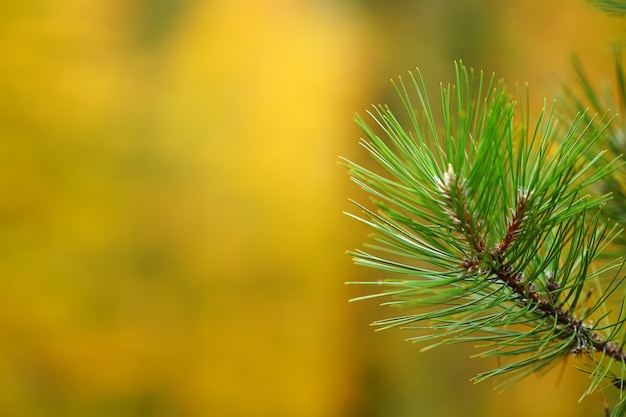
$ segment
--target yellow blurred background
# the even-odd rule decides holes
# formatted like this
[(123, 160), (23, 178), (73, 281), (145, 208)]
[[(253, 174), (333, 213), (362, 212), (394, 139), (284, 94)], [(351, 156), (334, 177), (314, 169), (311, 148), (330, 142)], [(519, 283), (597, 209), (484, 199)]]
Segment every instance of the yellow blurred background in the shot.
[(353, 266), (343, 251), (361, 246), (368, 231), (340, 213), (350, 209), (348, 197), (364, 198), (337, 163), (339, 154), (367, 164), (352, 117), (375, 102), (394, 102), (388, 79), (420, 66), (432, 88), (451, 77), (455, 58), (514, 82), (529, 82), (534, 105), (558, 93), (560, 84), (570, 75), (569, 54), (575, 51), (592, 74), (611, 74), (610, 42), (624, 36), (621, 22), (596, 12), (580, 0), (505, 2), (494, 0), (389, 1), (383, 0), (132, 0), (122, 1), (37, 0), (5, 3), (1, 9), (0, 114), (0, 416), (66, 416), (365, 417), (538, 415), (601, 415), (601, 401), (595, 397), (576, 404), (586, 383), (584, 374), (568, 371), (557, 385), (558, 376), (532, 377), (499, 396), (490, 381), (474, 387), (468, 379), (495, 364), (468, 358), (473, 348), (456, 346), (420, 354), (402, 332), (374, 333), (367, 323), (391, 313), (369, 302), (347, 304), (364, 289), (344, 286), (345, 281), (379, 279), (380, 275)]

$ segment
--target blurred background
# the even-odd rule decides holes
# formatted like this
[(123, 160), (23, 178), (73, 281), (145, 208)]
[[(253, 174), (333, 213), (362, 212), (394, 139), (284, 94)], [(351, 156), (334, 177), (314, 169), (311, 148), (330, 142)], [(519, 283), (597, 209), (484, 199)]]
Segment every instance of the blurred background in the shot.
[(367, 164), (352, 117), (375, 102), (395, 103), (389, 80), (419, 66), (434, 92), (439, 82), (451, 80), (455, 58), (514, 83), (530, 83), (533, 109), (557, 93), (571, 75), (569, 55), (576, 52), (591, 75), (611, 77), (611, 42), (624, 37), (622, 21), (598, 13), (580, 0), (504, 2), (495, 0), (210, 0), (34, 1), (4, 3), (0, 15), (0, 281), (0, 416), (65, 416), (374, 417), (538, 415), (602, 415), (602, 401), (596, 396), (576, 404), (588, 381), (576, 371), (531, 377), (500, 396), (491, 381), (473, 387), (468, 379), (495, 364), (469, 357), (476, 350), (459, 345), (421, 354), (400, 330), (374, 334), (368, 323), (391, 313), (370, 302), (348, 304), (347, 299), (364, 293), (364, 289), (345, 286), (346, 281), (380, 279), (376, 273), (354, 267), (344, 252), (362, 245), (368, 231), (343, 215), (350, 197), (364, 199), (337, 162), (340, 155)]

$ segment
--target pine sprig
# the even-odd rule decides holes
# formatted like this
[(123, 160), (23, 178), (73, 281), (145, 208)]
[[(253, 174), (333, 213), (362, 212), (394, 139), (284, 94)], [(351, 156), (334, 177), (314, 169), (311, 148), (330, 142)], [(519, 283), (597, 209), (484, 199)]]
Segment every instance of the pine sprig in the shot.
[[(532, 128), (527, 110), (519, 109), (503, 84), (458, 64), (455, 83), (440, 89), (440, 118), (436, 118), (420, 72), (394, 83), (412, 129), (406, 130), (388, 106), (376, 106), (369, 113), (377, 128), (356, 117), (366, 137), (362, 143), (385, 173), (376, 172), (344, 159), (355, 182), (372, 196), (377, 211), (355, 202), (362, 215), (350, 215), (368, 225), (374, 232), (366, 249), (350, 252), (357, 264), (378, 269), (390, 275), (388, 280), (358, 283), (386, 287), (384, 291), (359, 298), (386, 297), (385, 305), (412, 311), (407, 314), (374, 322), (379, 329), (404, 328), (421, 332), (408, 340), (430, 343), (425, 349), (443, 344), (470, 342), (482, 349), (477, 356), (505, 358), (503, 365), (476, 376), (475, 382), (509, 373), (511, 377), (504, 385), (554, 364), (569, 354), (588, 359), (592, 379), (586, 395), (625, 379), (626, 357), (624, 350), (626, 313), (624, 309), (608, 310), (610, 296), (622, 286), (621, 261), (599, 262), (599, 255), (619, 232), (605, 223), (600, 208), (611, 196), (589, 194), (584, 190), (617, 168), (616, 161), (600, 163), (603, 151), (588, 159), (583, 158), (604, 138), (611, 119), (607, 114), (596, 117), (580, 114), (565, 129), (558, 128), (554, 107), (545, 106)], [(604, 288), (596, 298), (588, 296), (590, 288)], [(619, 416), (625, 402), (621, 398), (612, 415)]]
[[(587, 109), (593, 112), (600, 112), (612, 109), (619, 112), (605, 132), (607, 139), (604, 144), (607, 150), (607, 157), (618, 158), (622, 156), (626, 150), (626, 120), (623, 115), (626, 110), (626, 74), (623, 67), (623, 59), (620, 46), (618, 46), (615, 53), (615, 88), (606, 88), (601, 89), (596, 86), (585, 72), (579, 60), (574, 57), (572, 61), (575, 77), (573, 83), (564, 85), (564, 101), (567, 105), (564, 109), (564, 117), (570, 117)], [(623, 179), (626, 174), (626, 166), (622, 165), (616, 174), (602, 177), (593, 185), (600, 192), (610, 192), (614, 198), (606, 204), (605, 214), (621, 225), (626, 225), (626, 215), (624, 209), (626, 205), (626, 183)], [(586, 123), (596, 123), (596, 121), (587, 118)], [(620, 236), (620, 242), (624, 244), (624, 236)], [(597, 149), (597, 146), (592, 148), (592, 152)]]

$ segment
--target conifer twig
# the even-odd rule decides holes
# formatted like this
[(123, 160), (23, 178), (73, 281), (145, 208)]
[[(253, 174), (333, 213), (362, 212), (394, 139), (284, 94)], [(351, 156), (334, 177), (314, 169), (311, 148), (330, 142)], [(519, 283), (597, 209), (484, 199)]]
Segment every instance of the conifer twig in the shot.
[[(422, 332), (411, 341), (432, 341), (428, 348), (447, 343), (471, 342), (484, 349), (478, 356), (508, 359), (495, 369), (481, 373), (474, 380), (512, 373), (505, 386), (528, 374), (554, 365), (558, 359), (572, 354), (585, 359), (591, 379), (586, 395), (608, 386), (622, 387), (626, 372), (624, 308), (613, 311), (606, 308), (613, 293), (622, 285), (621, 260), (599, 262), (599, 255), (620, 232), (603, 221), (600, 208), (611, 196), (592, 196), (583, 190), (620, 166), (615, 160), (600, 163), (603, 151), (588, 159), (583, 158), (603, 139), (611, 119), (607, 114), (596, 117), (578, 115), (567, 128), (558, 129), (553, 109), (545, 106), (535, 125), (531, 127), (527, 109), (520, 110), (520, 122), (515, 117), (517, 105), (502, 84), (458, 64), (455, 84), (440, 88), (441, 119), (436, 118), (419, 71), (406, 83), (401, 79), (396, 85), (412, 130), (406, 130), (388, 106), (376, 106), (370, 114), (378, 126), (376, 131), (360, 118), (356, 118), (367, 139), (361, 143), (386, 171), (384, 175), (344, 159), (355, 182), (372, 195), (377, 212), (355, 202), (364, 214), (351, 216), (372, 227), (375, 244), (368, 244), (369, 249), (350, 252), (357, 264), (379, 269), (391, 275), (387, 280), (359, 284), (386, 286), (388, 290), (359, 298), (390, 297), (383, 305), (413, 309), (414, 313), (374, 322), (381, 330), (398, 327)], [(594, 299), (586, 296), (588, 285), (599, 281), (602, 292)], [(624, 415), (626, 400), (619, 389), (619, 398), (612, 416)]]

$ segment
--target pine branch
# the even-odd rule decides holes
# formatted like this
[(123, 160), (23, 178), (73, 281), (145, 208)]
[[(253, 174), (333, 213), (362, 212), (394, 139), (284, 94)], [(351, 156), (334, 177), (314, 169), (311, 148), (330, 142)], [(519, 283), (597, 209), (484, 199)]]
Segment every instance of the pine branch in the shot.
[[(623, 59), (620, 46), (616, 46), (615, 55), (615, 79), (614, 88), (597, 88), (585, 72), (581, 63), (576, 57), (571, 58), (575, 76), (574, 83), (563, 86), (565, 107), (564, 118), (570, 118), (579, 113), (584, 112), (589, 109), (593, 112), (601, 112), (605, 109), (612, 109), (619, 112), (614, 121), (606, 130), (607, 139), (604, 144), (607, 150), (606, 158), (620, 158), (626, 151), (626, 119), (622, 116), (626, 108), (626, 75), (623, 68)], [(626, 206), (626, 183), (622, 180), (626, 175), (626, 166), (621, 165), (615, 174), (600, 178), (594, 186), (598, 191), (612, 194), (612, 200), (608, 202), (605, 211), (607, 216), (622, 225), (626, 225), (626, 214), (624, 210)], [(624, 236), (620, 236), (620, 243), (626, 243)], [(596, 123), (596, 121), (587, 118), (586, 123)], [(598, 145), (591, 148), (592, 152), (597, 151)]]
[[(553, 366), (561, 358), (571, 354), (586, 359), (592, 380), (585, 396), (605, 387), (621, 387), (626, 378), (625, 309), (609, 310), (613, 297), (622, 305), (623, 294), (615, 294), (625, 279), (621, 275), (622, 260), (600, 261), (599, 256), (620, 232), (604, 222), (600, 209), (611, 195), (593, 195), (584, 191), (619, 167), (616, 161), (602, 162), (604, 151), (585, 159), (605, 136), (612, 119), (606, 114), (594, 118), (583, 112), (564, 129), (558, 128), (553, 109), (545, 106), (532, 128), (527, 109), (519, 110), (504, 85), (458, 64), (455, 84), (440, 88), (440, 120), (436, 117), (419, 70), (406, 84), (402, 79), (395, 84), (412, 130), (406, 130), (388, 106), (375, 106), (370, 114), (379, 129), (372, 129), (362, 118), (356, 118), (366, 137), (362, 144), (386, 173), (378, 173), (344, 159), (355, 182), (372, 196), (377, 212), (357, 203), (363, 215), (351, 215), (375, 231), (369, 249), (350, 252), (357, 264), (375, 268), (394, 276), (387, 280), (362, 284), (388, 287), (385, 291), (359, 298), (387, 297), (383, 305), (414, 310), (411, 314), (375, 321), (379, 329), (404, 328), (422, 333), (408, 340), (431, 342), (425, 349), (448, 343), (472, 342), (484, 350), (477, 356), (509, 358), (503, 365), (476, 376), (475, 381), (509, 373), (513, 376), (505, 385), (535, 371)], [(621, 415), (626, 399), (621, 395), (612, 415)], [(589, 293), (590, 285), (602, 289), (596, 299)]]

